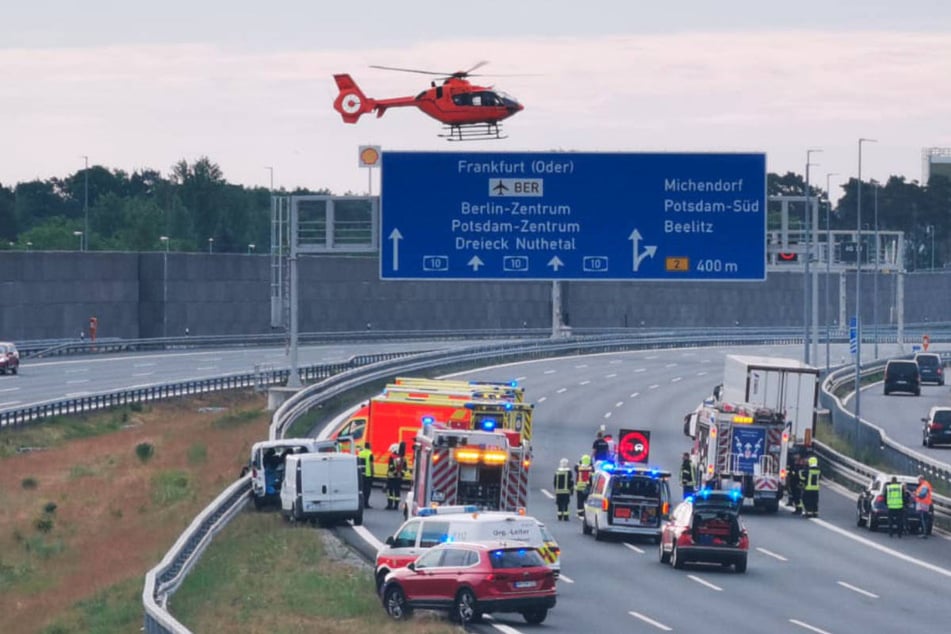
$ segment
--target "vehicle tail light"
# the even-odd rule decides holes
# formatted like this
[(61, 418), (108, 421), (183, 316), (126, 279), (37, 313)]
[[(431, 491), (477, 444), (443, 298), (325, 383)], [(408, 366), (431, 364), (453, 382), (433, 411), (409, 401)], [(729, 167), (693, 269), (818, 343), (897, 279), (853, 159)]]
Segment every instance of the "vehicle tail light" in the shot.
[(603, 511), (607, 512), (609, 509), (609, 500), (606, 498), (602, 498), (601, 502), (602, 510)]
[(548, 548), (552, 554), (556, 556), (560, 556), (560, 547), (556, 546), (552, 546)]
[(883, 495), (878, 495), (875, 499), (875, 503), (878, 504), (882, 504), (886, 501)]
[(935, 422), (931, 422), (928, 427), (930, 431), (938, 431), (942, 429), (943, 429), (943, 425), (941, 423)]
[(677, 540), (677, 546), (688, 546), (693, 544), (693, 540), (691, 535), (689, 531), (683, 531)]
[(487, 581), (494, 582), (498, 582), (507, 581), (510, 579), (510, 575), (502, 573), (490, 573), (486, 578)]
[(668, 502), (664, 502), (661, 506), (661, 514), (665, 516), (669, 513), (669, 504)]
[(747, 532), (743, 531), (740, 536), (739, 543), (739, 547), (744, 550), (748, 550), (749, 546), (749, 538)]

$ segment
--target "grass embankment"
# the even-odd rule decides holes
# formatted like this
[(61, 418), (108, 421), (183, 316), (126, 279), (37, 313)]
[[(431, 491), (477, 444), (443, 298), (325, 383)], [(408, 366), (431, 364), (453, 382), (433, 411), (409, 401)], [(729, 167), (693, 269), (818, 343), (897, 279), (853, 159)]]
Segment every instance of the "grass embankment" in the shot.
[(269, 418), (263, 397), (253, 392), (232, 392), (112, 410), (87, 416), (62, 417), (20, 429), (6, 429), (0, 432), (0, 591), (0, 632), (59, 634), (137, 632), (142, 625), (141, 593), (145, 572), (157, 563), (194, 516), (236, 478), (247, 459), (251, 443), (266, 437)]
[(437, 616), (421, 612), (407, 623), (395, 623), (385, 615), (375, 591), (370, 567), (350, 553), (326, 530), (303, 525), (289, 525), (277, 514), (248, 511), (234, 519), (213, 542), (171, 601), (171, 610), (178, 620), (195, 632), (213, 632), (281, 634), (321, 632), (331, 634), (387, 634), (401, 632), (428, 634), (447, 634), (462, 631)]

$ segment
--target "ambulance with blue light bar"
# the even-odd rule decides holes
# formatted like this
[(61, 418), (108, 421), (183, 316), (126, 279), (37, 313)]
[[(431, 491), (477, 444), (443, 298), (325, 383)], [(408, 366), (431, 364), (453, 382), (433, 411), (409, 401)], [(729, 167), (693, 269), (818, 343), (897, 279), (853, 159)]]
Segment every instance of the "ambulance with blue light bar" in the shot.
[(450, 428), (462, 430), (508, 428), (516, 431), (528, 441), (531, 436), (531, 424), (532, 404), (498, 400), (489, 401), (477, 400), (464, 393), (441, 393), (422, 390), (411, 391), (389, 390), (372, 398), (355, 411), (330, 437), (339, 441), (342, 450), (355, 453), (369, 441), (374, 457), (374, 477), (381, 480), (386, 477), (388, 448), (395, 444), (404, 443), (407, 463), (412, 470), (415, 459), (411, 448), (425, 418), (439, 421)]
[(687, 433), (694, 441), (691, 450), (691, 458), (699, 474), (702, 487), (712, 489), (739, 490), (745, 506), (753, 506), (772, 513), (777, 511), (784, 492), (788, 449), (791, 442), (790, 425), (782, 414), (774, 409), (743, 403), (705, 401), (690, 418)]
[(614, 463), (606, 461), (597, 461), (592, 477), (590, 492), (585, 501), (582, 522), (582, 532), (600, 541), (607, 535), (617, 534), (646, 536), (658, 543), (661, 536), (663, 521), (669, 517), (671, 502), (671, 494), (669, 484), (670, 472), (634, 463)]
[(464, 430), (449, 428), (433, 420), (427, 419), (414, 440), (413, 448), (416, 459), (414, 464), (411, 488), (403, 505), (404, 517), (415, 516), (424, 510), (444, 506), (473, 505), (481, 510), (516, 511), (526, 508), (528, 493), (528, 474), (531, 463), (531, 449), (516, 430), (498, 429), (489, 421), (484, 421), (481, 430)]
[(521, 403), (525, 401), (525, 390), (516, 381), (502, 382), (471, 380), (436, 379), (419, 377), (398, 377), (386, 388), (391, 389), (396, 387), (422, 389), (433, 391), (464, 392), (471, 393), (474, 397), (488, 400), (497, 398)]

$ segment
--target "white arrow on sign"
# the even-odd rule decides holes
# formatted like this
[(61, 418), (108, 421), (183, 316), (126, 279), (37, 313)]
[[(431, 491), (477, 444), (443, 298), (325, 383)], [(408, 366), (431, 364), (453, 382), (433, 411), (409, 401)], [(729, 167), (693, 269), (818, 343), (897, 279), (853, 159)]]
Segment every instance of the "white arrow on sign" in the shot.
[(644, 251), (638, 252), (642, 236), (636, 228), (630, 234), (628, 239), (633, 242), (633, 263), (632, 268), (633, 272), (637, 272), (640, 264), (645, 258), (654, 256), (657, 249), (657, 245), (651, 245), (645, 246)]
[(398, 228), (394, 228), (389, 235), (389, 238), (392, 242), (392, 249), (393, 253), (392, 260), (392, 271), (399, 271), (399, 265), (398, 248), (399, 242), (403, 237)]
[(553, 270), (557, 272), (564, 264), (556, 254), (551, 259), (547, 264), (549, 266), (553, 268)]
[(473, 271), (478, 271), (479, 269), (485, 263), (475, 254), (466, 264), (471, 267)]

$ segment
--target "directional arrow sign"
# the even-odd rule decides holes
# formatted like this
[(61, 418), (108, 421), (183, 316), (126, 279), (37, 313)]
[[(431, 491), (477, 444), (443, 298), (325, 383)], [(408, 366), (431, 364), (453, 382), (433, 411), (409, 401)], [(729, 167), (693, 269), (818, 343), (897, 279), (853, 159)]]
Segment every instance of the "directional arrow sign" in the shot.
[(411, 279), (761, 281), (766, 278), (766, 154), (696, 153), (692, 154), (396, 152), (382, 153), (381, 236), (380, 274), (382, 279)]

